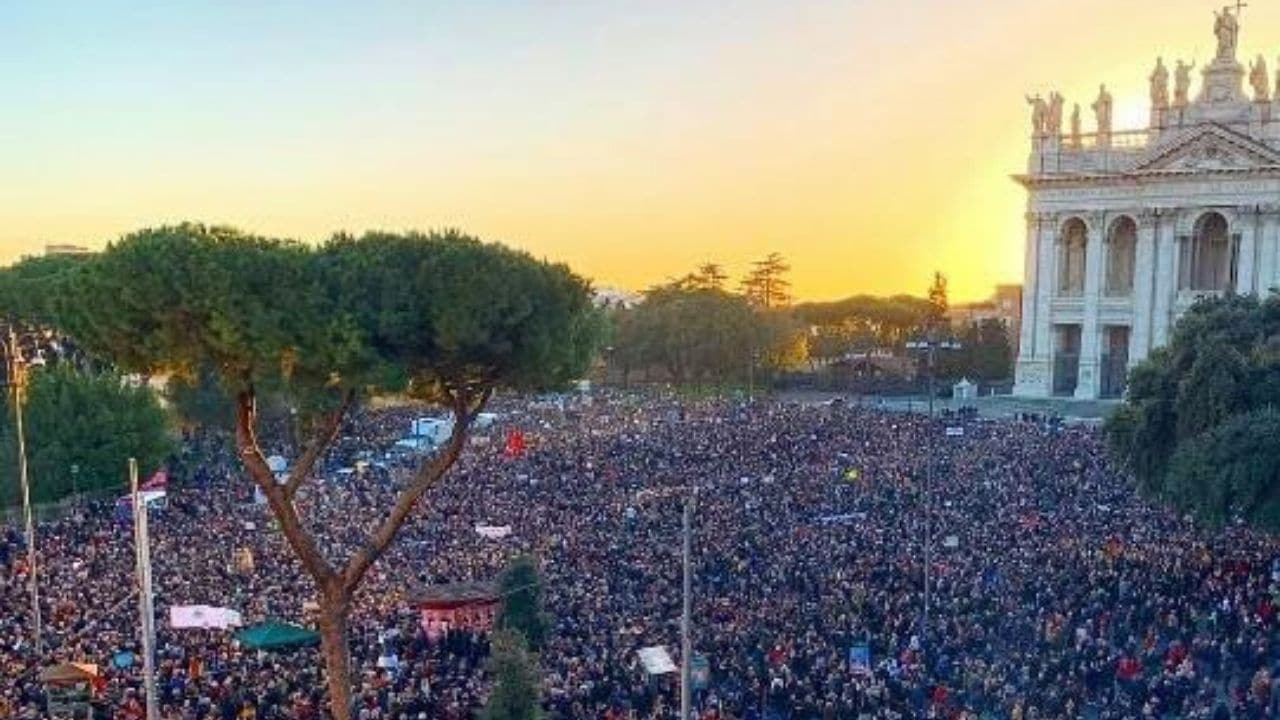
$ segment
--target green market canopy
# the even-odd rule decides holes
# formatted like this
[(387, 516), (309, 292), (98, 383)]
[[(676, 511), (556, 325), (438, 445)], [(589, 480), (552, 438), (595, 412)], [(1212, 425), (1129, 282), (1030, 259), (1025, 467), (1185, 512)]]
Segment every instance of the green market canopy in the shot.
[(249, 648), (266, 650), (273, 649), (283, 649), (317, 644), (320, 639), (319, 634), (309, 629), (278, 621), (269, 621), (243, 630), (237, 633), (237, 637), (243, 645)]

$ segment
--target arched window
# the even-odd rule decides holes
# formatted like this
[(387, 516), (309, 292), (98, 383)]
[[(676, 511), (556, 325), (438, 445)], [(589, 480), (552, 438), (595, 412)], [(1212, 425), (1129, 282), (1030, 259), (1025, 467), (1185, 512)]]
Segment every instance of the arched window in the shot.
[(1058, 283), (1059, 296), (1076, 297), (1083, 295), (1085, 280), (1086, 249), (1088, 232), (1085, 223), (1078, 218), (1073, 218), (1064, 225), (1060, 239)]
[(1180, 256), (1179, 289), (1195, 291), (1225, 291), (1233, 288), (1238, 257), (1238, 244), (1230, 233), (1227, 219), (1220, 213), (1210, 212), (1203, 215), (1197, 220), (1191, 236), (1182, 238)]
[(1132, 294), (1134, 275), (1135, 254), (1137, 237), (1137, 226), (1131, 217), (1123, 216), (1113, 224), (1107, 239), (1105, 294), (1112, 297), (1127, 297)]

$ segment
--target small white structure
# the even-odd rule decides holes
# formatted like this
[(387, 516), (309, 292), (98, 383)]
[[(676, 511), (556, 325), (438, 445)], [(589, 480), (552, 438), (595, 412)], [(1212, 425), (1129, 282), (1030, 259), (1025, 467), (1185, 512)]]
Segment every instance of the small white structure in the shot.
[(953, 386), (953, 397), (957, 400), (971, 400), (977, 398), (977, 385), (966, 378), (963, 378)]

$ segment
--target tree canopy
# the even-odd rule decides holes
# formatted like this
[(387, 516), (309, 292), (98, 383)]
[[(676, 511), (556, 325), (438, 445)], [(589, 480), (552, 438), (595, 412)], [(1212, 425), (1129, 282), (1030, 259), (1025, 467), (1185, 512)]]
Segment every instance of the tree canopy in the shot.
[[(127, 458), (135, 457), (144, 474), (158, 469), (174, 449), (165, 413), (152, 390), (127, 384), (115, 374), (87, 375), (64, 364), (31, 372), (23, 406), (24, 424), (32, 501), (39, 503), (56, 501), (74, 493), (117, 487), (127, 489)], [(12, 394), (6, 394), (0, 461), (7, 470), (2, 476), (6, 487), (3, 497), (6, 504), (19, 501), (15, 471), (17, 464)]]
[(1262, 461), (1280, 454), (1280, 434), (1268, 432), (1275, 424), (1274, 409), (1280, 405), (1280, 297), (1272, 296), (1264, 300), (1238, 296), (1201, 300), (1178, 322), (1168, 345), (1157, 350), (1130, 373), (1127, 402), (1109, 418), (1106, 427), (1109, 443), (1118, 460), (1131, 470), (1144, 491), (1193, 514), (1206, 524), (1217, 525), (1237, 519), (1280, 530), (1280, 514), (1275, 513), (1280, 490), (1274, 471)]
[(494, 681), (494, 687), (480, 716), (484, 720), (538, 720), (543, 717), (540, 700), (541, 683), (537, 673), (536, 659), (525, 646), (523, 638), (517, 633), (506, 630), (499, 630), (492, 635), (491, 648), (488, 670)]
[[(351, 717), (350, 661), (346, 635), (353, 594), (372, 565), (384, 554), (424, 493), (441, 479), (462, 452), (469, 427), (497, 388), (558, 388), (586, 371), (600, 326), (586, 282), (563, 265), (538, 261), (523, 253), (453, 232), (339, 235), (318, 247), (242, 233), (228, 228), (187, 224), (140, 231), (111, 244), (104, 252), (38, 277), (43, 313), (95, 356), (107, 359), (122, 371), (149, 374), (168, 372), (193, 379), (206, 369), (234, 403), (236, 443), (243, 465), (264, 496), (286, 540), (317, 585), (332, 712), (341, 720)], [(353, 405), (372, 392), (404, 391), (449, 408), (456, 420), (451, 438), (409, 477), (381, 523), (345, 558), (326, 557), (294, 500)], [(261, 392), (281, 393), (307, 418), (307, 440), (284, 483), (277, 482), (258, 443), (258, 400)], [(33, 271), (31, 261), (10, 269), (0, 281), (0, 289)], [(35, 312), (14, 301), (8, 313)]]
[(501, 610), (496, 622), (499, 628), (520, 633), (533, 651), (541, 650), (549, 635), (550, 624), (542, 608), (542, 582), (537, 564), (532, 557), (522, 556), (513, 560), (500, 578), (499, 591), (502, 597)]

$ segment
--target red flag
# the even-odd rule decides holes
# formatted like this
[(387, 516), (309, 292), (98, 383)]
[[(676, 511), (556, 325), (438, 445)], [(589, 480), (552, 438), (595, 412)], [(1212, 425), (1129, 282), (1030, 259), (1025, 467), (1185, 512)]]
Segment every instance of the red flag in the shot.
[(507, 457), (519, 457), (524, 454), (526, 447), (525, 437), (522, 431), (516, 430), (508, 432), (506, 440), (505, 453)]
[(147, 481), (140, 486), (140, 490), (163, 490), (167, 488), (168, 479), (167, 470), (161, 469), (155, 472)]

